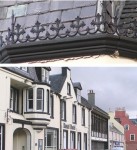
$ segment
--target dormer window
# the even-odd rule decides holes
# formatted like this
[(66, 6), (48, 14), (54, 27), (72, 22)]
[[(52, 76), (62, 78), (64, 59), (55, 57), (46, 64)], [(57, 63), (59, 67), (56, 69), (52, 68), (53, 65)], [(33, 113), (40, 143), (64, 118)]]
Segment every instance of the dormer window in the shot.
[(43, 68), (42, 69), (42, 82), (46, 82), (49, 83), (49, 71), (47, 69)]
[(78, 102), (81, 102), (81, 90), (80, 89), (76, 89), (76, 95)]

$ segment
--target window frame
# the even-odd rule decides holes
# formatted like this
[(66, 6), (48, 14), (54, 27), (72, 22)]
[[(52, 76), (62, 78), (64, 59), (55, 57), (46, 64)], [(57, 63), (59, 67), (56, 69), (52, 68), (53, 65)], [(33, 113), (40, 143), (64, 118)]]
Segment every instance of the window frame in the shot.
[(78, 102), (81, 102), (81, 90), (79, 89), (77, 89), (77, 98)]
[[(136, 141), (135, 140), (135, 134), (130, 134), (130, 141)], [(132, 136), (134, 136), (134, 139), (132, 140)]]
[(64, 146), (64, 132), (66, 132), (66, 137), (67, 135), (66, 140), (66, 149), (68, 149), (68, 130), (63, 130), (63, 149), (65, 149)]
[[(19, 96), (19, 90), (11, 86), (10, 89), (10, 111), (16, 112), (17, 114), (18, 110)], [(12, 93), (12, 94), (11, 95), (11, 93)]]
[(50, 107), (49, 109), (50, 105), (50, 92), (48, 88), (46, 91), (46, 103), (47, 107), (46, 105), (47, 110), (46, 111), (48, 115), (50, 112)]
[[(82, 141), (81, 132), (78, 132), (77, 135), (77, 149), (80, 150), (81, 150), (82, 143), (81, 142)], [(78, 149), (79, 140), (79, 136), (80, 138), (80, 149)]]
[(43, 68), (41, 70), (41, 81), (44, 82), (45, 82), (49, 83), (49, 71), (47, 69)]
[(67, 101), (63, 100), (61, 102), (61, 119), (62, 121), (66, 121), (66, 111), (67, 113), (66, 108), (66, 102)]
[(129, 125), (127, 124), (124, 125), (124, 130), (127, 131), (129, 130)]
[(51, 132), (52, 130), (52, 133), (56, 132), (56, 146), (57, 150), (58, 150), (59, 146), (58, 144), (59, 140), (59, 129), (57, 128), (52, 128), (48, 127), (50, 128), (46, 128), (44, 132), (44, 150), (46, 148), (47, 149), (48, 148), (47, 135), (48, 131)]
[[(36, 110), (38, 111), (42, 111), (43, 113), (44, 109), (44, 89), (42, 88), (37, 88), (36, 100)], [(38, 99), (38, 90), (42, 90), (42, 98), (40, 99)], [(40, 101), (41, 101), (41, 109), (38, 109), (38, 103), (37, 102)]]
[[(84, 150), (87, 150), (87, 133), (84, 133), (84, 139), (83, 142), (85, 142), (83, 144), (84, 145)], [(85, 138), (86, 138), (86, 139)], [(86, 140), (86, 141), (85, 141)]]
[(70, 83), (67, 82), (67, 95), (71, 95), (71, 87)]
[(72, 123), (75, 124), (77, 123), (77, 109), (76, 105), (73, 104), (72, 107)]
[(53, 118), (54, 118), (54, 96), (52, 94), (50, 97), (50, 117)]
[[(26, 111), (29, 112), (33, 111), (34, 107), (34, 89), (33, 88), (30, 88), (26, 90), (27, 94), (26, 95), (27, 98), (26, 103)], [(28, 93), (30, 89), (32, 89), (33, 94), (32, 92), (33, 98), (31, 99), (28, 98), (29, 94)], [(33, 106), (30, 110), (29, 105), (29, 101), (32, 101), (32, 106)]]
[(81, 120), (82, 126), (85, 126), (85, 109), (83, 108), (81, 109), (82, 113), (81, 117), (83, 118), (81, 118), (82, 122)]
[(1, 142), (0, 140), (1, 145), (0, 146), (0, 150), (5, 150), (5, 125), (0, 123), (0, 128), (1, 128), (0, 132)]
[[(70, 131), (70, 149), (75, 149), (76, 147), (76, 133), (74, 131)], [(72, 147), (71, 138), (72, 140), (72, 142), (74, 138), (74, 143), (73, 143), (74, 145), (73, 146), (75, 147)], [(71, 135), (72, 135), (72, 136), (71, 137)], [(74, 135), (74, 136), (73, 137), (73, 135)]]

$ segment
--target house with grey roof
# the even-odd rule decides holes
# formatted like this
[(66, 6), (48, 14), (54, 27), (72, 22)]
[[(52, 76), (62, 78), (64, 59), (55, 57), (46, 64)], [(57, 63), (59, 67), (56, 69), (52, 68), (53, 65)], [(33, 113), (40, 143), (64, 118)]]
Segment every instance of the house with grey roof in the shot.
[(129, 58), (136, 59), (136, 23), (135, 19), (136, 15), (136, 2), (132, 1), (107, 1), (103, 0), (85, 1), (76, 1), (78, 0), (70, 1), (41, 0), (31, 1), (33, 0), (26, 1), (28, 0), (22, 1), (19, 0), (15, 1), (0, 1), (0, 11), (2, 12), (0, 15), (0, 63), (7, 63), (32, 62), (43, 60), (52, 60), (70, 58), (74, 57), (104, 55), (122, 58), (129, 59)]
[(82, 85), (79, 82), (73, 83), (71, 77), (71, 69), (64, 67), (61, 74), (53, 75), (50, 76), (50, 72), (52, 68), (48, 67), (4, 67), (0, 69), (0, 88), (2, 92), (0, 94), (1, 99), (0, 100), (0, 150), (17, 150), (21, 149), (28, 150), (35, 150), (39, 149), (44, 150), (68, 150), (66, 149), (75, 150), (108, 150), (108, 121), (109, 117), (107, 113), (100, 108), (95, 105), (95, 94), (92, 90), (88, 94), (88, 100), (81, 96)]

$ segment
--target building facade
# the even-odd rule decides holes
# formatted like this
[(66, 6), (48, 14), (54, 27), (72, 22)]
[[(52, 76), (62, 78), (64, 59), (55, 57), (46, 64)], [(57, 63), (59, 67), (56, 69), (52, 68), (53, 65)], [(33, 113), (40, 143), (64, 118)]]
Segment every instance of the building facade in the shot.
[(137, 148), (137, 137), (136, 139), (137, 135), (137, 128), (135, 124), (130, 120), (128, 114), (126, 112), (125, 108), (117, 108), (115, 111), (115, 118), (124, 128), (125, 140), (126, 146), (126, 150), (136, 150)]
[(75, 150), (73, 149), (82, 150), (101, 150), (108, 149), (108, 114), (96, 106), (93, 102), (95, 101), (93, 92), (89, 92), (89, 99), (87, 100), (81, 96), (82, 87), (80, 83), (73, 83), (71, 79), (71, 70), (68, 68), (62, 68), (62, 73), (57, 75), (49, 75), (51, 68), (45, 67), (11, 67), (9, 68), (0, 68), (0, 88), (2, 92), (0, 94), (1, 99), (0, 112), (0, 150), (45, 150), (59, 150), (68, 149)]
[(109, 146), (110, 148), (108, 149), (113, 150), (113, 148), (123, 148), (123, 150), (126, 150), (125, 139), (124, 132), (124, 128), (120, 123), (115, 120), (115, 114), (114, 112), (110, 112), (108, 113), (110, 117), (109, 122)]

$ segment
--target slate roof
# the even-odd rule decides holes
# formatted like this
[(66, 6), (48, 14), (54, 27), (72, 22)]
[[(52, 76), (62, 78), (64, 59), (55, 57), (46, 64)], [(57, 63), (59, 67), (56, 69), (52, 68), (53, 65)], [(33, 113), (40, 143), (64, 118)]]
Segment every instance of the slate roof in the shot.
[(134, 0), (129, 1), (129, 0), (127, 2), (126, 0), (123, 8), (122, 13), (120, 17), (120, 22), (122, 23), (125, 22), (123, 23), (128, 23), (134, 21), (136, 18), (137, 20), (137, 1), (132, 1)]
[(113, 125), (111, 126), (110, 127), (110, 131), (113, 132), (117, 133), (121, 135), (122, 135), (124, 134)]
[(28, 67), (28, 71), (27, 72), (23, 70), (18, 69), (20, 68), (14, 67), (5, 67), (3, 68), (12, 72), (20, 75), (29, 79), (33, 80), (34, 82), (38, 82), (38, 79), (36, 74), (35, 67)]
[(81, 103), (82, 105), (87, 107), (88, 109), (92, 109), (92, 107), (88, 102), (86, 98), (85, 100), (85, 98), (81, 96)]
[(80, 82), (75, 82), (74, 84), (73, 82), (73, 87), (75, 88), (79, 88), (77, 89), (82, 90), (82, 87)]
[(50, 75), (49, 80), (51, 81), (50, 85), (51, 83), (51, 87), (53, 90), (54, 91), (57, 93), (60, 93), (62, 89), (64, 83), (66, 79), (66, 76), (61, 75), (63, 74), (59, 74), (57, 75)]
[(46, 0), (28, 0), (22, 1), (18, 0), (14, 1), (6, 1), (2, 0), (0, 3), (0, 12), (0, 33), (2, 30), (2, 35), (5, 37), (8, 28), (11, 24), (11, 20), (12, 10), (14, 11), (16, 24), (18, 24), (19, 23), (22, 27), (26, 29), (26, 35), (27, 35), (30, 29), (29, 28), (33, 26), (38, 21), (43, 24), (50, 24), (55, 22), (57, 18), (61, 20), (61, 22), (65, 23), (66, 26), (69, 26), (71, 21), (76, 20), (74, 19), (78, 16), (83, 19), (83, 20), (86, 24), (90, 24), (89, 19), (94, 17), (96, 13), (97, 9), (97, 0), (91, 1), (79, 1), (75, 0), (67, 1)]
[(88, 100), (83, 97), (81, 97), (81, 104), (89, 109), (94, 109), (92, 111), (96, 113), (101, 114), (106, 117), (109, 118), (108, 113), (103, 110), (95, 105), (93, 106), (91, 106), (88, 102)]
[(129, 119), (131, 120), (133, 124), (137, 125), (137, 119)]

